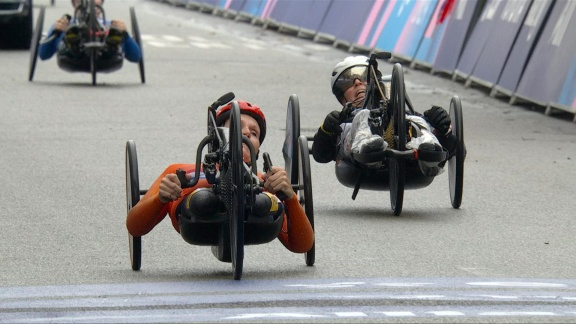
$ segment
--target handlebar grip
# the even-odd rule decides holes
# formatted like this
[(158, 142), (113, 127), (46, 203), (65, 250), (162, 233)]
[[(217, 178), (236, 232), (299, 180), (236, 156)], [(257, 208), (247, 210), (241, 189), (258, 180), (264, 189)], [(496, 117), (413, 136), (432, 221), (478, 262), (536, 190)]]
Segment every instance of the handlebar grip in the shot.
[(191, 187), (190, 183), (186, 178), (186, 173), (183, 169), (179, 169), (175, 172), (181, 184), (181, 188), (189, 188)]
[(353, 110), (351, 102), (347, 102), (344, 106), (340, 113), (340, 116), (339, 121), (342, 123), (346, 121), (350, 116)]
[[(270, 156), (268, 152), (264, 152), (266, 153), (263, 153), (264, 162), (264, 166), (263, 169), (266, 173), (272, 169), (273, 164), (272, 164)], [(280, 191), (281, 192), (277, 192), (276, 195), (281, 201), (288, 199), (288, 198), (284, 193)]]

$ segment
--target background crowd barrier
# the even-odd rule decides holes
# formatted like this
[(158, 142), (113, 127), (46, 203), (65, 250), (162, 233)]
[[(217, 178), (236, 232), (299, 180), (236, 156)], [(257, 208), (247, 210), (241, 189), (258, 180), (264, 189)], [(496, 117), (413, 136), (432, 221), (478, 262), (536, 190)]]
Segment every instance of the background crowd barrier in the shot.
[(420, 67), (431, 68), (438, 52), (440, 43), (443, 39), (447, 23), (444, 23), (443, 19), (445, 19), (442, 14), (444, 7), (450, 5), (450, 0), (441, 0), (436, 3), (435, 8), (431, 16), (418, 45), (416, 52), (411, 61), (411, 67), (413, 68)]
[(548, 107), (548, 113), (551, 107), (564, 108), (568, 109), (572, 108), (571, 112), (576, 112), (576, 38), (574, 34), (576, 27), (576, 1), (568, 0), (557, 0), (541, 36), (525, 68), (515, 94), (516, 97), (529, 100)]
[(348, 52), (366, 54), (375, 51), (392, 52), (392, 61), (400, 61), (409, 64), (411, 68), (427, 69), (432, 73), (448, 75), (455, 81), (464, 81), (465, 86), (485, 87), (491, 96), (508, 97), (510, 104), (525, 103), (545, 108), (545, 114), (551, 114), (558, 111), (576, 114), (576, 38), (573, 33), (576, 28), (576, 0), (339, 0), (158, 0), (192, 9), (258, 24), (264, 28), (311, 39), (316, 42), (329, 43), (336, 47), (344, 47)]

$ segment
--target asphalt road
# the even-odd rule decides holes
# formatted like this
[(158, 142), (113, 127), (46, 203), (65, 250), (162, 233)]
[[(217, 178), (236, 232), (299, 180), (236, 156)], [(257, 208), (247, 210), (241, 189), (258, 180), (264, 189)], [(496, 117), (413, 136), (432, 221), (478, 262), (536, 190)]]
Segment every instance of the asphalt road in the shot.
[[(281, 149), (285, 133), (286, 108), (290, 94), (299, 95), (302, 133), (311, 135), (330, 111), (339, 108), (329, 88), (331, 68), (349, 53), (342, 49), (269, 30), (252, 24), (173, 7), (158, 2), (107, 0), (107, 17), (130, 21), (129, 6), (135, 6), (143, 44), (147, 84), (141, 84), (137, 65), (128, 62), (117, 72), (98, 75), (98, 86), (92, 86), (89, 74), (60, 71), (54, 59), (37, 63), (33, 82), (28, 82), (29, 58), (28, 51), (1, 51), (0, 103), (0, 220), (0, 322), (271, 322), (360, 322), (409, 321), (418, 322), (574, 322), (576, 314), (575, 228), (576, 128), (571, 116), (547, 117), (538, 109), (508, 105), (506, 101), (489, 97), (483, 89), (466, 88), (452, 79), (405, 67), (406, 88), (417, 110), (423, 111), (433, 104), (447, 107), (454, 94), (462, 99), (467, 151), (462, 208), (451, 208), (447, 173), (440, 175), (426, 188), (406, 191), (401, 216), (392, 216), (388, 192), (362, 191), (352, 200), (352, 190), (337, 183), (333, 164), (311, 162), (316, 226), (316, 263), (312, 268), (305, 265), (303, 256), (290, 253), (278, 241), (246, 248), (242, 281), (233, 281), (231, 265), (214, 259), (209, 248), (186, 244), (166, 220), (143, 239), (142, 271), (131, 271), (125, 222), (126, 207), (124, 146), (128, 139), (137, 142), (141, 186), (146, 187), (172, 162), (194, 162), (197, 143), (205, 136), (206, 107), (223, 94), (232, 90), (238, 98), (259, 104), (267, 114), (268, 132), (262, 150), (270, 153), (275, 164), (283, 164)], [(71, 12), (69, 2), (60, 1), (46, 9), (45, 30), (65, 12)], [(392, 64), (380, 62), (382, 73), (391, 73)]]

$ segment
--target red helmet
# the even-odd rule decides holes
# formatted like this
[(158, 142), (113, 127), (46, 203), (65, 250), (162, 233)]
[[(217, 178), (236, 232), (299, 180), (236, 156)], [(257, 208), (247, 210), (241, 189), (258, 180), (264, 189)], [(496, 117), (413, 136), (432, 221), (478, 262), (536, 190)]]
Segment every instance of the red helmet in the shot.
[[(241, 114), (246, 114), (252, 117), (256, 120), (258, 124), (260, 129), (260, 134), (259, 139), (260, 145), (263, 142), (266, 134), (266, 120), (264, 114), (258, 106), (242, 100), (237, 100), (240, 110)], [(232, 103), (228, 103), (228, 104), (219, 108), (216, 113), (216, 122), (217, 126), (223, 126), (226, 121), (230, 118), (230, 112)]]

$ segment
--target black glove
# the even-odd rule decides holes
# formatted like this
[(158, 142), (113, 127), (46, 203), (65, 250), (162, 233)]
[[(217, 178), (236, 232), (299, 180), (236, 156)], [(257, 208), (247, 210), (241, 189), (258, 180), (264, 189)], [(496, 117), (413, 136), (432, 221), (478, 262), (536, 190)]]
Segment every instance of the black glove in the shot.
[(450, 117), (448, 113), (444, 108), (437, 106), (433, 106), (432, 108), (424, 112), (424, 116), (428, 121), (431, 125), (433, 127), (438, 131), (439, 135), (446, 135), (450, 128), (451, 122)]
[(341, 122), (340, 121), (340, 112), (335, 110), (328, 114), (325, 119), (324, 122), (321, 127), (321, 130), (330, 135), (335, 134), (333, 135), (338, 135), (342, 133), (342, 129), (340, 126)]

